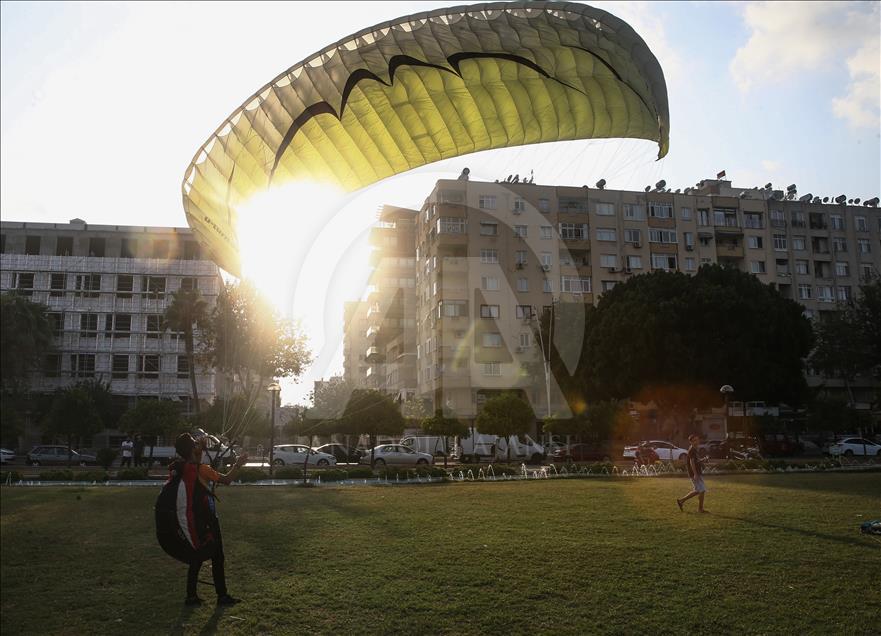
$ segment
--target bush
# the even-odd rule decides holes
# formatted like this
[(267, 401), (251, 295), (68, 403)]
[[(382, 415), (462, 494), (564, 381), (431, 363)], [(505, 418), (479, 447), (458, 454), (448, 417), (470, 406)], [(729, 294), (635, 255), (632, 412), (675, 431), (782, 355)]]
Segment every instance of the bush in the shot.
[(101, 448), (96, 452), (97, 463), (106, 470), (108, 470), (118, 455), (118, 451), (116, 449), (108, 448)]
[(431, 466), (405, 467), (397, 467), (391, 466), (377, 471), (378, 478), (390, 481), (400, 479), (404, 480), (429, 477), (446, 479), (448, 476), (448, 472), (442, 468)]
[(276, 467), (273, 473), (273, 478), (280, 479), (303, 479), (303, 466), (289, 465), (282, 466)]
[(269, 478), (268, 472), (260, 468), (248, 467), (241, 467), (237, 473), (235, 481), (245, 483), (252, 483), (258, 481), (264, 480)]
[(8, 478), (12, 482), (17, 482), (23, 479), (21, 475), (18, 471), (2, 471), (0, 474), (0, 482), (5, 484)]
[(74, 475), (72, 471), (68, 470), (56, 470), (54, 471), (44, 471), (39, 473), (38, 478), (41, 481), (74, 481)]
[(116, 479), (123, 481), (135, 481), (152, 479), (151, 478), (148, 473), (148, 468), (129, 468), (117, 471)]

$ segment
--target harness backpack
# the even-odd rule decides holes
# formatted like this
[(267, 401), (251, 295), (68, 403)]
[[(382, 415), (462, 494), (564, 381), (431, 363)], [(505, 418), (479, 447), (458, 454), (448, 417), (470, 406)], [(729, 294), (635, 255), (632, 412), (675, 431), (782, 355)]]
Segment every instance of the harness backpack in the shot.
[(216, 547), (216, 541), (212, 521), (213, 515), (209, 503), (209, 494), (198, 478), (198, 465), (190, 462), (176, 461), (170, 467), (169, 480), (163, 485), (154, 507), (157, 539), (163, 550), (172, 557), (186, 564), (204, 561), (211, 558)]

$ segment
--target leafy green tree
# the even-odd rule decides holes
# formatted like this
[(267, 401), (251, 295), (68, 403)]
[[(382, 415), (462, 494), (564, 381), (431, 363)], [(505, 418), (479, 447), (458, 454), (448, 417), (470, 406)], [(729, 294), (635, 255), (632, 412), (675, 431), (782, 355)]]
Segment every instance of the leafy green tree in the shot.
[(155, 445), (158, 437), (171, 438), (184, 427), (179, 405), (169, 400), (150, 400), (139, 400), (135, 406), (124, 414), (120, 422), (120, 427), (131, 434), (139, 433), (150, 439), (150, 449), (148, 464), (152, 464)]
[(312, 406), (309, 410), (309, 418), (321, 420), (336, 419), (341, 417), (354, 388), (341, 376), (334, 376), (318, 384), (309, 395)]
[(352, 393), (340, 419), (345, 430), (354, 434), (367, 434), (370, 440), (371, 452), (371, 466), (375, 458), (374, 451), (377, 435), (399, 435), (405, 427), (405, 421), (396, 403), (387, 395), (379, 391), (366, 389), (355, 389)]
[[(277, 378), (299, 376), (311, 359), (306, 344), (306, 337), (297, 326), (281, 317), (249, 283), (227, 284), (221, 292), (216, 305), (202, 332), (202, 339), (208, 362), (231, 379), (234, 394), (241, 395), (249, 407), (253, 407), (269, 382)], [(247, 420), (224, 420), (223, 432), (231, 438), (240, 437), (246, 429)], [(243, 412), (250, 413), (250, 408)]]
[(48, 318), (45, 306), (31, 302), (23, 297), (7, 293), (0, 295), (0, 380), (4, 391), (15, 392), (22, 390), (31, 372), (42, 365), (46, 355), (53, 350), (53, 329)]
[(437, 409), (434, 415), (423, 419), (421, 423), (421, 429), (427, 434), (433, 436), (442, 436), (444, 441), (444, 467), (446, 468), (449, 454), (448, 443), (448, 437), (463, 437), (469, 435), (469, 428), (468, 424), (452, 417), (446, 417), (441, 409)]
[[(476, 426), (482, 432), (507, 439), (511, 436), (525, 434), (535, 421), (535, 415), (529, 404), (517, 395), (509, 392), (492, 397), (486, 402), (476, 418)], [(510, 462), (510, 441), (506, 444), (507, 452), (507, 461)]]
[(164, 318), (164, 328), (183, 334), (188, 365), (192, 397), (196, 415), (200, 414), (200, 406), (195, 371), (195, 329), (200, 328), (207, 322), (207, 305), (197, 290), (180, 290), (172, 294), (172, 301), (165, 311)]
[(88, 388), (81, 385), (75, 385), (61, 390), (56, 393), (46, 419), (47, 430), (51, 434), (66, 438), (68, 450), (68, 467), (72, 461), (72, 448), (74, 439), (80, 440), (85, 437), (89, 437), (101, 431), (104, 426), (102, 420), (99, 407), (96, 403), (93, 394)]

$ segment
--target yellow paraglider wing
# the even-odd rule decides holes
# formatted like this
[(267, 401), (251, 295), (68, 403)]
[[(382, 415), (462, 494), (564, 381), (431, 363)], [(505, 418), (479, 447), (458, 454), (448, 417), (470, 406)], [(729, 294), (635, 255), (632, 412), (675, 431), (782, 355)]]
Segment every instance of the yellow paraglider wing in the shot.
[(183, 185), (183, 201), (189, 224), (220, 266), (234, 274), (240, 273), (236, 234), (236, 207), (268, 186), (306, 180), (334, 184), (350, 191), (422, 165), (476, 151), (551, 141), (620, 137), (653, 140), (659, 143), (659, 158), (666, 154), (670, 137), (666, 85), (659, 63), (640, 37), (626, 23), (603, 11), (581, 4), (549, 2), (504, 2), (443, 9), (414, 15), (366, 29), (327, 48), (274, 78), (228, 118), (202, 147), (187, 170)]

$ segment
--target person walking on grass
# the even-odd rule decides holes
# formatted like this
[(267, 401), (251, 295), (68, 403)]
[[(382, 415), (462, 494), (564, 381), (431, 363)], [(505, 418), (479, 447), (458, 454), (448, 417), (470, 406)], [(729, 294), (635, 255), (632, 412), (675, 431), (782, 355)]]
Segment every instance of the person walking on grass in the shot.
[(702, 476), (702, 467), (698, 452), (698, 446), (700, 442), (700, 437), (696, 434), (689, 435), (690, 446), (688, 450), (686, 463), (688, 474), (692, 481), (693, 486), (692, 491), (688, 493), (685, 497), (676, 500), (678, 507), (682, 512), (684, 502), (696, 496), (699, 498), (699, 506), (698, 513), (705, 513), (708, 511), (704, 509), (704, 497), (706, 492), (706, 488)]

